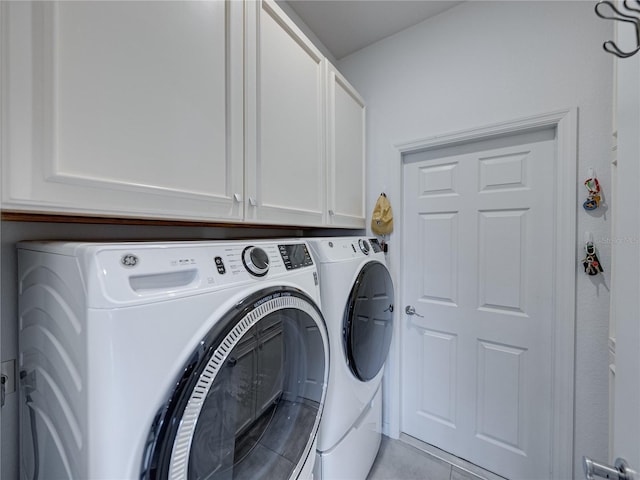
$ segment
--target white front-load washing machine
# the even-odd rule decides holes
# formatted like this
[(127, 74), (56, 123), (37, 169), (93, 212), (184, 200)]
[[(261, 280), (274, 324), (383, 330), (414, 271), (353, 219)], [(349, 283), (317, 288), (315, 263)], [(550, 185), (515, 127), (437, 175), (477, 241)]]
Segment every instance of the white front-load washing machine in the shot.
[(309, 239), (313, 255), (318, 265), (323, 313), (327, 324), (331, 351), (329, 381), (325, 409), (318, 434), (317, 454), (314, 472), (316, 480), (365, 480), (380, 447), (382, 423), (381, 388), (384, 363), (387, 357), (391, 341), (393, 326), (394, 294), (392, 281), (381, 246), (376, 239), (353, 237)]
[(97, 243), (23, 242), (18, 245), (19, 271), (19, 357), (21, 392), (21, 474), (23, 479), (279, 479), (312, 478), (316, 439), (328, 382), (329, 352), (327, 332), (321, 311), (317, 271), (304, 241), (276, 241), (141, 243)]

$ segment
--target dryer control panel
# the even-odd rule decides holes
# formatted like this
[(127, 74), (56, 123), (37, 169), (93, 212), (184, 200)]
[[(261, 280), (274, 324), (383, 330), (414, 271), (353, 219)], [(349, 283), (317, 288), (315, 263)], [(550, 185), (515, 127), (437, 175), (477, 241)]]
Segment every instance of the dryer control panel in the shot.
[(383, 251), (379, 243), (375, 238), (344, 237), (333, 237), (331, 238), (322, 238), (309, 240), (311, 250), (318, 264), (346, 261), (358, 258), (363, 259), (376, 259), (384, 263), (385, 259)]

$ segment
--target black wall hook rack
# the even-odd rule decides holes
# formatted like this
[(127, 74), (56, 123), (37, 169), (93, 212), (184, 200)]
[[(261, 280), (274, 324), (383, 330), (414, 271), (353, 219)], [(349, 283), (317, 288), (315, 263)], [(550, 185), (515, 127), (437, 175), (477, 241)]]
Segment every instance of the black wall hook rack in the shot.
[(623, 51), (612, 41), (606, 41), (603, 45), (603, 49), (609, 53), (613, 54), (620, 58), (627, 58), (632, 56), (640, 51), (640, 0), (624, 0), (623, 4), (625, 12), (620, 11), (612, 1), (608, 0), (600, 0), (595, 7), (595, 13), (601, 18), (609, 20), (613, 20), (630, 23), (634, 26), (635, 32), (636, 48), (630, 51)]

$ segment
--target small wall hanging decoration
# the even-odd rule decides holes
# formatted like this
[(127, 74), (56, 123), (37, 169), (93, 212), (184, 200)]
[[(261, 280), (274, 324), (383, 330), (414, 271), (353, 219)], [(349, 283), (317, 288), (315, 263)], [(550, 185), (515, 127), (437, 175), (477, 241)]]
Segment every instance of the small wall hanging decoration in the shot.
[(585, 180), (584, 184), (588, 191), (588, 197), (583, 204), (584, 210), (591, 211), (596, 209), (600, 206), (601, 198), (601, 191), (599, 182), (593, 170), (594, 169), (589, 169), (588, 178)]
[(390, 234), (393, 230), (393, 212), (389, 201), (385, 193), (381, 193), (374, 207), (371, 224), (371, 228), (373, 232), (379, 235), (383, 235)]
[(595, 245), (592, 241), (585, 242), (585, 249), (586, 255), (582, 262), (584, 269), (586, 274), (590, 276), (594, 276), (604, 271), (602, 265), (597, 257)]
[(393, 230), (393, 212), (389, 200), (384, 192), (380, 194), (380, 195), (374, 207), (372, 215), (371, 226), (372, 231), (376, 234), (382, 236), (381, 246), (385, 254), (388, 250), (388, 246), (386, 240), (386, 235), (391, 233)]

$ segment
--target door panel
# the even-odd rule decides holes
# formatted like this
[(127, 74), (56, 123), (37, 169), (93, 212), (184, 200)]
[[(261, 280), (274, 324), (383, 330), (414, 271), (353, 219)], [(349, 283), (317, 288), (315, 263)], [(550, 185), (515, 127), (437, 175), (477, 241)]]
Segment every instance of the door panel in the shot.
[(523, 415), (524, 411), (522, 407), (523, 395), (523, 372), (526, 350), (521, 348), (507, 346), (485, 341), (478, 341), (477, 358), (478, 385), (477, 414), (477, 435), (484, 440), (524, 455), (523, 446)]
[[(527, 222), (526, 210), (496, 211), (479, 212), (478, 247), (479, 252), (478, 287), (479, 308), (486, 311), (495, 310), (524, 313), (524, 304), (526, 292), (524, 288), (525, 274), (522, 263), (526, 253), (525, 239)], [(498, 269), (493, 267), (503, 263), (509, 265), (510, 269)]]
[(419, 414), (430, 418), (448, 427), (456, 427), (456, 404), (457, 340), (457, 336), (445, 333), (423, 329), (421, 339), (419, 364), (425, 366), (423, 376), (431, 380), (427, 382), (421, 382), (422, 388), (420, 394)]
[(419, 239), (421, 244), (433, 246), (429, 250), (421, 249), (419, 263), (422, 267), (422, 282), (421, 301), (433, 303), (444, 302), (454, 306), (457, 300), (458, 278), (458, 251), (449, 247), (458, 243), (458, 213), (435, 213), (433, 214), (423, 214), (419, 215), (420, 229)]
[(552, 405), (551, 401), (553, 329), (554, 187), (555, 129), (545, 130), (406, 155), (403, 169), (405, 261), (403, 272), (406, 305), (414, 305), (417, 315), (405, 315), (402, 327), (403, 351), (402, 431), (511, 479), (539, 478), (552, 470), (550, 453)]

